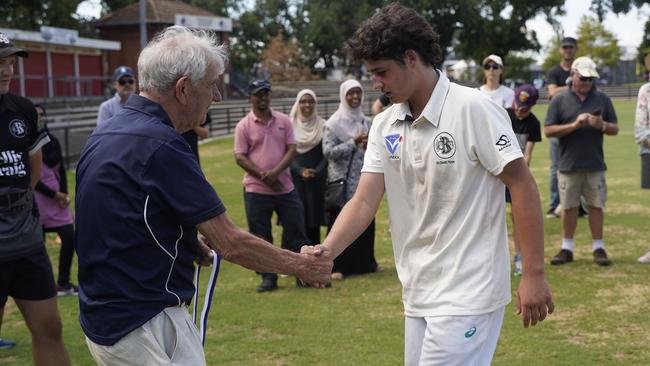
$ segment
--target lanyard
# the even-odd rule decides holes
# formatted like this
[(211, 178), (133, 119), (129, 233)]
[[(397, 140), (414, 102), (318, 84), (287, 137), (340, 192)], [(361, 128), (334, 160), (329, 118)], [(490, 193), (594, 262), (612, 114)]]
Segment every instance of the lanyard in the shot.
[[(215, 288), (219, 272), (221, 258), (217, 253), (211, 250), (213, 262), (212, 264), (212, 268), (205, 295), (203, 308), (201, 314), (199, 328), (201, 343), (204, 346), (207, 327), (208, 316), (213, 298), (214, 287)], [(193, 301), (193, 313), (192, 320), (196, 325), (196, 317), (198, 310), (198, 300), (199, 294), (198, 294), (201, 266), (197, 264), (196, 268), (194, 281), (195, 285), (195, 291)]]

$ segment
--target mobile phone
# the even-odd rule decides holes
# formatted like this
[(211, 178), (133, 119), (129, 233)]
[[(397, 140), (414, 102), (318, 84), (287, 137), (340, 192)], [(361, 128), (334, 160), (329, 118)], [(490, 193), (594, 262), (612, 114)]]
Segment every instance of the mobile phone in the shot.
[(600, 116), (602, 112), (601, 109), (596, 109), (598, 110), (593, 111), (591, 114), (595, 116)]

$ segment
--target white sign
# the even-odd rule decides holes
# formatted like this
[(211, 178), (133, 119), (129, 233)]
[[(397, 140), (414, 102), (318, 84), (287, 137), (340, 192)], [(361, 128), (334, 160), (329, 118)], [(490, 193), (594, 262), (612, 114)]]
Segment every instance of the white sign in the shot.
[(184, 26), (191, 28), (207, 29), (212, 30), (226, 32), (232, 32), (232, 21), (230, 18), (220, 17), (200, 16), (184, 14), (175, 14), (175, 25), (179, 25)]
[(79, 36), (78, 31), (70, 29), (61, 28), (46, 26), (41, 26), (41, 35), (44, 40), (51, 43), (60, 44), (75, 44)]

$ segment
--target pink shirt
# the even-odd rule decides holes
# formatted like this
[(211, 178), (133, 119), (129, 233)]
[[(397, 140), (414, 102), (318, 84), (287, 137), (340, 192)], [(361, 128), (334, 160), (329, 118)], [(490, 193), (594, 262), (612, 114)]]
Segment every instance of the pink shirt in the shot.
[[(282, 159), (286, 152), (287, 145), (296, 144), (290, 119), (283, 113), (271, 110), (272, 117), (266, 125), (257, 118), (252, 111), (239, 121), (235, 129), (234, 153), (246, 155), (257, 167), (264, 171), (273, 169)], [(289, 168), (288, 167), (278, 175), (278, 179), (284, 188), (280, 191), (274, 191), (261, 180), (246, 173), (243, 180), (244, 187), (246, 192), (271, 195), (285, 194), (291, 192), (294, 188)]]

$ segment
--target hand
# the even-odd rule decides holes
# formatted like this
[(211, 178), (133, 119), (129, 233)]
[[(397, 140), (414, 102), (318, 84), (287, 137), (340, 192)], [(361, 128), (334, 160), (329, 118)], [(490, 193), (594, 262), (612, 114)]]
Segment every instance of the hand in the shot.
[(362, 143), (364, 139), (367, 140), (368, 136), (368, 135), (363, 133), (358, 135), (354, 138), (355, 145), (356, 144), (358, 145)]
[(588, 114), (587, 121), (588, 124), (592, 127), (598, 130), (601, 130), (603, 125), (603, 121), (601, 116), (594, 115)]
[(299, 275), (300, 280), (313, 287), (320, 288), (324, 288), (326, 284), (330, 282), (330, 277), (333, 265), (333, 258), (331, 258), (331, 252), (327, 247), (320, 245), (314, 246), (303, 246), (301, 249), (301, 257), (304, 258), (307, 263), (305, 267), (306, 272)]
[(69, 206), (70, 201), (69, 197), (67, 193), (60, 192), (56, 192), (54, 198), (55, 202), (62, 208)]
[(207, 238), (201, 234), (197, 234), (197, 240), (198, 256), (196, 259), (196, 263), (202, 266), (210, 266), (213, 261), (213, 254), (208, 242)]
[(271, 187), (277, 181), (278, 173), (276, 173), (272, 170), (268, 170), (270, 171), (265, 171), (261, 172), (261, 180), (266, 184)]
[(547, 315), (553, 313), (554, 306), (550, 289), (543, 275), (531, 275), (529, 276), (524, 273), (517, 292), (517, 315), (522, 315), (523, 325), (525, 329), (530, 325), (534, 326), (545, 319)]
[(583, 125), (588, 124), (590, 114), (586, 113), (581, 113), (581, 114), (577, 116), (576, 120), (574, 123), (576, 126), (576, 128), (582, 127)]

